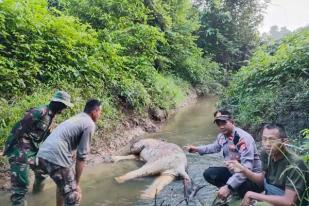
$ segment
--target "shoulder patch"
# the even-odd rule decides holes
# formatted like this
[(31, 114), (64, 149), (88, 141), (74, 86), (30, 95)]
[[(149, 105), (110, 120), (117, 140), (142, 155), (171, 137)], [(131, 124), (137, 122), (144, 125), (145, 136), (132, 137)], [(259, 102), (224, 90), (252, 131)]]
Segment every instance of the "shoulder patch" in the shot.
[(246, 149), (247, 148), (246, 143), (242, 138), (241, 138), (237, 144), (238, 145), (236, 145), (239, 151), (242, 151)]

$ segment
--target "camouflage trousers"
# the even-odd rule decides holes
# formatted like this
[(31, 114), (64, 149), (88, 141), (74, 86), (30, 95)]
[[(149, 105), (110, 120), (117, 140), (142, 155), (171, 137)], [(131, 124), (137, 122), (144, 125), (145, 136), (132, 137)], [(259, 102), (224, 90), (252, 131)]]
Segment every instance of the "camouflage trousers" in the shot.
[(44, 181), (47, 177), (42, 170), (38, 168), (33, 160), (36, 153), (30, 149), (29, 145), (25, 144), (21, 144), (15, 146), (8, 155), (9, 159), (10, 168), (11, 176), (11, 202), (12, 206), (22, 206), (26, 205), (25, 195), (28, 191), (28, 189), (30, 182), (29, 177), (29, 173), (30, 167), (34, 171), (35, 177), (33, 188), (33, 192), (36, 193), (42, 191), (44, 186)]
[(49, 174), (49, 175), (53, 180), (56, 184), (61, 196), (64, 198), (64, 205), (67, 206), (79, 206), (79, 195), (77, 191), (75, 176), (73, 168), (66, 168), (52, 163), (47, 161), (47, 160), (40, 158), (39, 159), (39, 167)]

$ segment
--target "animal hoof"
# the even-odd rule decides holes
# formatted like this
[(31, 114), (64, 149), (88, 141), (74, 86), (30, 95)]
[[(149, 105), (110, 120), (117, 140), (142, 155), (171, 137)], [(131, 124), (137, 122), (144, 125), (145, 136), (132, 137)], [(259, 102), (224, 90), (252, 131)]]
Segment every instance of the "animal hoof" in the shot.
[(116, 177), (113, 179), (115, 179), (117, 183), (124, 183), (126, 181), (120, 177)]

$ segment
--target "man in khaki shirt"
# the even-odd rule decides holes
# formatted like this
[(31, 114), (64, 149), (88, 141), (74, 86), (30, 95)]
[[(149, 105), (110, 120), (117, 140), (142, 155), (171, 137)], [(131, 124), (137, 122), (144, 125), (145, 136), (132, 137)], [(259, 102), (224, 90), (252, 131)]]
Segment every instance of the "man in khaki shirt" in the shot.
[(256, 200), (268, 203), (272, 205), (284, 206), (299, 205), (307, 206), (309, 202), (305, 201), (305, 197), (308, 197), (308, 190), (309, 172), (303, 160), (299, 158), (294, 154), (288, 151), (285, 145), (287, 137), (284, 127), (279, 124), (267, 124), (263, 126), (262, 137), (262, 141), (263, 151), (261, 156), (263, 173), (255, 173), (239, 164), (237, 161), (228, 161), (227, 166), (232, 170), (243, 174), (249, 179), (258, 184), (264, 186), (265, 194), (262, 194), (250, 191), (246, 193), (241, 205), (246, 206), (252, 205), (252, 201)]

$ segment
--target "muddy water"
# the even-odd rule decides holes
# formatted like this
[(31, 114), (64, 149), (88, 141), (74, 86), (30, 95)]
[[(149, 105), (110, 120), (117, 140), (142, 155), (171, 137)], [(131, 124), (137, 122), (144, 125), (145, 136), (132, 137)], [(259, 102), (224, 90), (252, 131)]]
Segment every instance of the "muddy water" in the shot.
[[(140, 178), (121, 184), (117, 184), (113, 179), (114, 177), (135, 169), (141, 166), (141, 163), (134, 161), (126, 161), (113, 164), (105, 164), (88, 167), (83, 175), (81, 184), (83, 193), (82, 206), (126, 206), (137, 205), (135, 206), (146, 205), (153, 206), (155, 201), (144, 201), (139, 198), (141, 192), (151, 184), (155, 177)], [(149, 137), (158, 138), (163, 138), (170, 142), (173, 142), (181, 146), (188, 144), (194, 144), (194, 145), (211, 143), (215, 138), (217, 130), (213, 124), (213, 113), (215, 109), (216, 98), (207, 98), (199, 101), (195, 104), (182, 110), (169, 120), (169, 122), (159, 133), (148, 135)], [(223, 164), (221, 154), (214, 154), (205, 156), (201, 156), (194, 154), (187, 154), (189, 165), (189, 175), (193, 178), (194, 182), (201, 185), (206, 184), (202, 176), (203, 170), (209, 166), (219, 166)], [(181, 180), (177, 180), (166, 187), (158, 196), (157, 201), (158, 206), (164, 201), (163, 205), (167, 205), (174, 206), (183, 199), (183, 186)], [(28, 195), (28, 206), (51, 206), (55, 205), (55, 188), (54, 184), (50, 180), (44, 192), (38, 195)], [(216, 188), (208, 184), (206, 187), (199, 191), (198, 195), (189, 205), (208, 205), (213, 201)], [(9, 193), (0, 193), (0, 205), (9, 205)], [(179, 205), (185, 205), (184, 203)]]

